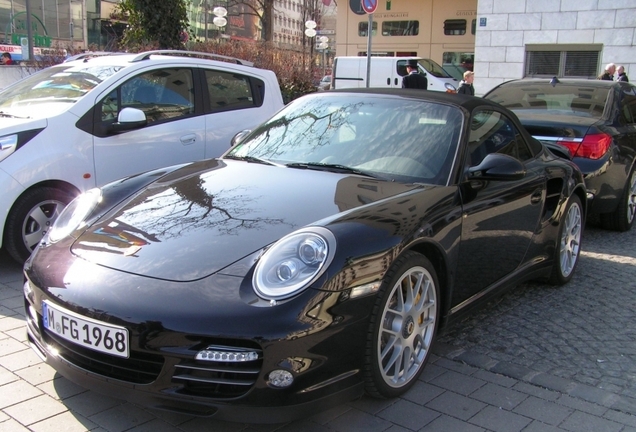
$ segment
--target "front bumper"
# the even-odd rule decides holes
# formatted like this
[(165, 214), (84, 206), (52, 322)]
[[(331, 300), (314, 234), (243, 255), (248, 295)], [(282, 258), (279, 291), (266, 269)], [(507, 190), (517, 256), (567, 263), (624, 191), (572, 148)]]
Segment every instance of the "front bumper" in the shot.
[[(115, 318), (103, 311), (112, 310), (123, 281), (105, 275), (109, 270), (95, 266), (92, 272), (94, 278), (84, 277), (78, 280), (65, 271), (65, 283), (38, 280), (38, 271), (26, 268), (25, 305), (29, 343), (40, 357), (62, 375), (80, 386), (113, 397), (153, 408), (246, 423), (280, 423), (306, 417), (362, 396), (364, 389), (362, 373), (365, 335), (369, 325), (365, 310), (371, 310), (372, 296), (351, 301), (346, 294), (309, 291), (295, 303), (276, 308), (236, 308), (222, 317), (211, 318), (205, 322), (201, 299), (174, 301), (178, 296), (171, 282), (152, 281), (154, 287), (163, 294), (161, 302), (148, 300), (147, 308), (129, 321), (112, 322)], [(59, 294), (75, 301), (59, 305), (78, 313), (128, 328), (131, 335), (130, 359), (119, 358), (87, 349), (61, 338), (43, 327), (42, 300), (60, 303)], [(242, 365), (213, 364), (195, 359), (196, 353), (210, 344), (254, 349), (263, 352), (258, 362)], [(269, 382), (269, 372), (278, 369), (289, 370), (295, 379), (289, 388), (273, 388)], [(238, 293), (241, 278), (219, 276), (221, 280), (207, 284), (223, 283), (229, 293)], [(98, 281), (100, 291), (90, 288), (89, 279)], [(82, 292), (69, 289), (81, 281), (83, 288)], [(100, 296), (109, 305), (92, 303)], [(77, 303), (95, 305), (90, 309), (78, 307)], [(184, 310), (192, 310), (192, 315), (184, 319)], [(41, 289), (39, 285), (65, 287)], [(141, 318), (152, 314), (156, 321)], [(214, 327), (219, 332), (203, 331)], [(129, 317), (131, 309), (124, 314)]]

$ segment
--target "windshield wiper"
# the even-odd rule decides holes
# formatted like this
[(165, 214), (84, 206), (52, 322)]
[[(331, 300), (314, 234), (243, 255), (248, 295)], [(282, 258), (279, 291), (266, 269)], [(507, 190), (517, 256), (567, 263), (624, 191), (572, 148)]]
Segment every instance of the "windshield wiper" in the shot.
[(27, 119), (31, 117), (24, 117), (11, 114), (6, 112), (0, 111), (0, 117), (10, 118)]
[(271, 161), (253, 156), (252, 156), (225, 155), (223, 159), (229, 159), (245, 161), (249, 163), (258, 163), (266, 165), (277, 166), (282, 167), (283, 165), (278, 164)]
[(292, 168), (305, 169), (309, 169), (333, 172), (340, 173), (345, 173), (361, 175), (373, 178), (381, 178), (381, 177), (358, 169), (343, 165), (339, 164), (335, 164), (316, 162), (300, 162), (298, 163), (290, 163), (286, 164), (287, 167)]

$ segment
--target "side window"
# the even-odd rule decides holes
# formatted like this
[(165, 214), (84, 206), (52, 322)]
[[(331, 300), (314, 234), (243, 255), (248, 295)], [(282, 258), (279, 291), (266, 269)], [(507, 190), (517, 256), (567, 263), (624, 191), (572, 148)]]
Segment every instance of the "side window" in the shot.
[(128, 107), (140, 109), (144, 112), (149, 123), (177, 119), (194, 113), (194, 90), (192, 73), (191, 69), (171, 68), (156, 70), (139, 75), (129, 80), (103, 99), (101, 103), (101, 119), (105, 122), (113, 122), (116, 118), (119, 110)]
[(620, 121), (623, 125), (632, 124), (636, 123), (636, 97), (630, 92), (623, 92), (623, 98), (621, 102), (621, 112), (619, 117)]
[[(249, 77), (238, 74), (211, 70), (205, 70), (205, 76), (209, 94), (210, 110), (212, 112), (249, 108), (256, 106), (257, 100), (253, 95)], [(263, 88), (265, 83), (259, 82), (255, 87)], [(254, 78), (250, 78), (254, 80), (261, 81)]]
[(510, 119), (501, 113), (494, 111), (485, 110), (477, 112), (473, 115), (469, 140), (469, 162), (470, 166), (478, 165), (489, 153), (499, 153), (509, 155), (523, 162), (529, 159), (533, 156), (525, 141), (516, 128)]

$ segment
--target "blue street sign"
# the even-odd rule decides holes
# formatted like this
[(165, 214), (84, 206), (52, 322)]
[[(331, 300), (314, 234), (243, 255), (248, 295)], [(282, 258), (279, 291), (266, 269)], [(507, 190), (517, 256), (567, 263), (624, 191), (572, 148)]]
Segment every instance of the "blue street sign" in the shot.
[(374, 13), (377, 8), (378, 2), (378, 0), (361, 0), (361, 5), (363, 9), (367, 14), (371, 14)]

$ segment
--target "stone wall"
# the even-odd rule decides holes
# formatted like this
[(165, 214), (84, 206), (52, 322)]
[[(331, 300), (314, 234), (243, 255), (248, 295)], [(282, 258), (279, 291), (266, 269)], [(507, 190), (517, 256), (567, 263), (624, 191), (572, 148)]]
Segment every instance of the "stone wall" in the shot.
[[(477, 27), (475, 43), (475, 94), (482, 95), (495, 86), (506, 80), (524, 78), (525, 45), (532, 44), (602, 44), (601, 59), (598, 72), (601, 73), (607, 63), (623, 64), (629, 77), (632, 71), (636, 82), (636, 0), (478, 0)], [(482, 27), (480, 21), (486, 18), (486, 25)]]

